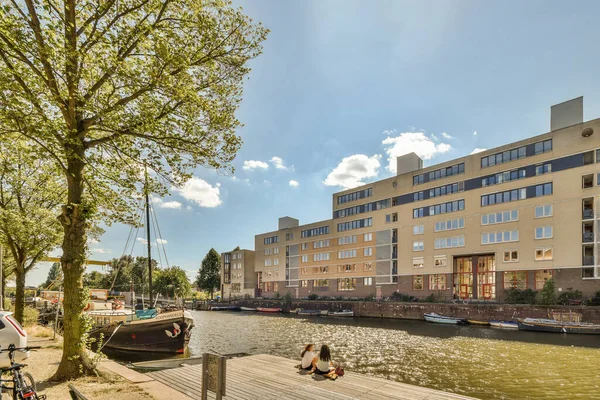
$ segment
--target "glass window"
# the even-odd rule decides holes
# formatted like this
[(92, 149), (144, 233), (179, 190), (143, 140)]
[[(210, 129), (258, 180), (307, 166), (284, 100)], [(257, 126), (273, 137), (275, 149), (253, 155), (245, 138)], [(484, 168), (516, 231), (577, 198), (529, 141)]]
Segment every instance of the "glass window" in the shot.
[(503, 273), (504, 277), (504, 286), (503, 284), (504, 289), (520, 289), (522, 290), (527, 289), (527, 271), (508, 271)]
[(413, 235), (417, 235), (425, 233), (424, 232), (424, 225), (416, 225), (414, 226), (413, 227)]
[(506, 262), (518, 262), (519, 260), (519, 255), (517, 250), (510, 250), (508, 251), (504, 251), (503, 256), (503, 261)]
[(446, 285), (446, 275), (444, 274), (436, 274), (432, 275), (429, 275), (429, 290), (446, 290), (447, 286)]
[(552, 247), (546, 247), (544, 248), (537, 248), (535, 251), (535, 260), (537, 261), (552, 260), (553, 258), (553, 251)]
[(423, 275), (414, 275), (413, 278), (413, 290), (423, 290)]
[(535, 277), (535, 290), (539, 290), (543, 288), (546, 281), (552, 278), (552, 270), (537, 270), (534, 275)]
[(423, 251), (424, 249), (424, 242), (422, 241), (416, 241), (414, 242), (413, 243), (413, 251)]

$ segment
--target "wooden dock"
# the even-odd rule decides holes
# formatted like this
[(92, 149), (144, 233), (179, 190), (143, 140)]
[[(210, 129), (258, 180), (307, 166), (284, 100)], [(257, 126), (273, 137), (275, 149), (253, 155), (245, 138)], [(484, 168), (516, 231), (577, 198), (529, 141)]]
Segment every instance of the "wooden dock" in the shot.
[[(346, 371), (345, 376), (332, 381), (317, 375), (310, 375), (299, 372), (294, 366), (299, 362), (270, 355), (261, 354), (227, 360), (226, 383), (226, 399), (260, 400), (295, 400), (334, 399), (347, 400), (351, 399), (372, 400), (390, 399), (395, 400), (421, 400), (474, 399), (469, 397), (406, 384)], [(193, 399), (201, 399), (201, 364), (148, 373), (150, 377)], [(209, 392), (209, 398), (214, 400), (214, 395)]]

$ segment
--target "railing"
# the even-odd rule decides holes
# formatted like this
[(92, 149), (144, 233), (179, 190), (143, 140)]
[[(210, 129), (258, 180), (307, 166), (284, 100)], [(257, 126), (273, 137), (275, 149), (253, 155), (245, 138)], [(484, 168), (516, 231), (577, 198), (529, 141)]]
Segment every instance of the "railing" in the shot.
[(583, 219), (593, 219), (594, 217), (593, 209), (589, 208), (591, 209), (584, 209), (583, 212)]
[(583, 241), (584, 243), (593, 242), (594, 240), (594, 233), (592, 232), (584, 232), (583, 235)]
[(397, 259), (397, 254), (398, 253), (394, 252), (392, 254), (392, 259)]
[(594, 262), (594, 257), (592, 256), (584, 256), (583, 259), (583, 265), (586, 266), (591, 266), (595, 265)]
[(398, 242), (398, 238), (393, 236), (392, 239), (392, 243), (397, 243)]

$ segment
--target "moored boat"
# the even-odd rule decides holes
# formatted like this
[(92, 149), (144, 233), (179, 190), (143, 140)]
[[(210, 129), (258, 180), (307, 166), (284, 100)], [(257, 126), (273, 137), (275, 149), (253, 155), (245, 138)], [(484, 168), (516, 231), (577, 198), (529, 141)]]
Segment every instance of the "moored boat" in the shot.
[(328, 315), (328, 316), (335, 317), (354, 317), (354, 312), (351, 310), (344, 310), (340, 311), (329, 312)]
[(256, 310), (259, 312), (275, 313), (282, 312), (282, 308), (272, 308), (262, 307), (258, 307)]
[(467, 319), (467, 321), (469, 324), (476, 325), (489, 326), (490, 324), (490, 322), (488, 321), (477, 320), (471, 319)]
[(491, 326), (492, 327), (496, 328), (509, 329), (518, 329), (518, 326), (517, 322), (511, 321), (504, 321), (492, 320), (488, 322)]
[(600, 335), (600, 324), (596, 324), (579, 322), (568, 322), (545, 319), (526, 318), (517, 320), (519, 330), (533, 331), (557, 333), (580, 334)]
[(330, 313), (329, 312), (328, 310), (321, 310), (320, 313), (320, 315), (325, 316), (326, 316)]
[(257, 311), (257, 308), (247, 307), (240, 307), (240, 310), (243, 311)]
[(211, 306), (210, 309), (212, 311), (241, 311), (241, 307), (237, 306), (225, 305), (221, 306)]
[(466, 320), (461, 318), (452, 317), (440, 315), (436, 313), (426, 313), (425, 312), (424, 317), (427, 322), (446, 324), (462, 324), (466, 323)]
[(296, 312), (298, 315), (307, 316), (317, 316), (321, 315), (321, 311), (319, 310), (313, 310), (301, 309), (297, 309)]

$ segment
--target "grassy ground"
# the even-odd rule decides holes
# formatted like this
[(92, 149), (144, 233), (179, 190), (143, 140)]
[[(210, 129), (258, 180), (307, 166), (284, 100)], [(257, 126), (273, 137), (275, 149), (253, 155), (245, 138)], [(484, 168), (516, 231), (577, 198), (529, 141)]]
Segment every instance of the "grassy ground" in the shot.
[(49, 381), (56, 370), (60, 361), (62, 352), (62, 339), (59, 335), (54, 341), (52, 329), (30, 324), (26, 328), (28, 335), (28, 345), (33, 346), (43, 346), (40, 350), (30, 352), (30, 358), (25, 361), (27, 365), (24, 370), (31, 373), (36, 381), (39, 394), (46, 394), (49, 399), (70, 399), (68, 384), (70, 383), (89, 399), (108, 400), (127, 398), (127, 400), (148, 399), (154, 398), (138, 387), (119, 376), (105, 371), (98, 377), (90, 377), (82, 378), (69, 382), (58, 383)]

